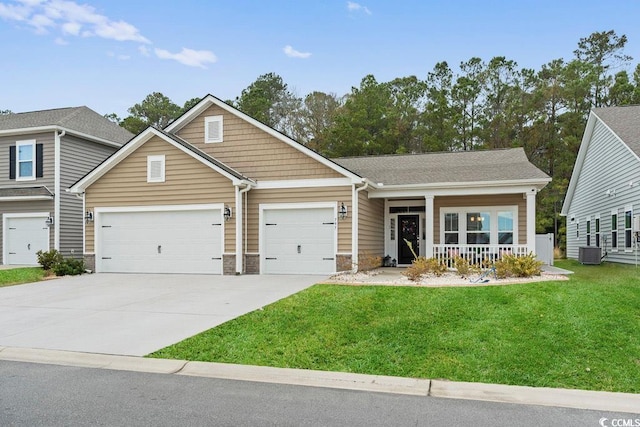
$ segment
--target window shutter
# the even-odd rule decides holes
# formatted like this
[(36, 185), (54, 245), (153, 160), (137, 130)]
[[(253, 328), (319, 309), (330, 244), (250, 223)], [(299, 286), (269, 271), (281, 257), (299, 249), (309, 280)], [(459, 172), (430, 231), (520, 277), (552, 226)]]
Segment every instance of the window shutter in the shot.
[(10, 146), (9, 149), (10, 150), (9, 157), (9, 179), (16, 179), (16, 146)]
[(43, 176), (43, 144), (36, 144), (36, 157), (35, 161), (36, 173), (36, 178), (42, 178)]

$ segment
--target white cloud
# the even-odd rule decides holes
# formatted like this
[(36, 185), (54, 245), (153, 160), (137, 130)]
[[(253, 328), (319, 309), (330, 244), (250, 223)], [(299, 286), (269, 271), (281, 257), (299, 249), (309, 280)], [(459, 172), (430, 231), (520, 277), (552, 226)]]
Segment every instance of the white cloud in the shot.
[(57, 37), (54, 41), (56, 44), (61, 45), (66, 45), (69, 43), (66, 40), (60, 37)]
[(372, 13), (367, 7), (355, 2), (347, 1), (347, 7), (349, 11), (360, 12), (366, 13), (367, 15), (371, 15)]
[(113, 53), (115, 52), (109, 52), (106, 54), (110, 57), (117, 58), (115, 59), (122, 60), (128, 60), (131, 58), (129, 55), (117, 54)]
[(312, 53), (306, 52), (302, 52), (295, 50), (292, 46), (288, 45), (283, 48), (284, 53), (289, 57), (296, 58), (301, 58), (305, 59), (310, 57)]
[(218, 60), (214, 53), (210, 51), (200, 50), (201, 51), (184, 48), (178, 53), (172, 53), (166, 50), (156, 48), (155, 51), (156, 56), (161, 59), (167, 59), (174, 60), (185, 65), (194, 67), (207, 68), (204, 64), (210, 63), (214, 63)]
[(144, 45), (140, 45), (138, 48), (138, 50), (143, 56), (148, 57), (150, 56), (150, 52), (148, 47)]
[(97, 12), (95, 8), (86, 4), (79, 4), (73, 1), (65, 0), (19, 0), (12, 3), (0, 3), (0, 18), (11, 21), (26, 22), (38, 33), (43, 33), (50, 29), (58, 28), (63, 34), (70, 35), (94, 36), (117, 41), (134, 41), (142, 43), (150, 43), (135, 26), (124, 21), (115, 21)]

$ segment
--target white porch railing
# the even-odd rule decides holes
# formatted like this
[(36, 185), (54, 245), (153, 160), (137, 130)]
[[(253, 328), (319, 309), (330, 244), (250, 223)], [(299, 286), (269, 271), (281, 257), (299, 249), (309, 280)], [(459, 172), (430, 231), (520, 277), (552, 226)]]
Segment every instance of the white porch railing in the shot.
[(457, 245), (441, 244), (439, 245), (434, 245), (433, 253), (435, 258), (439, 260), (449, 268), (455, 268), (454, 263), (454, 257), (460, 256), (468, 260), (471, 265), (475, 265), (481, 267), (487, 267), (494, 261), (501, 258), (503, 255), (508, 254), (518, 256), (525, 256), (529, 254), (529, 249), (527, 245)]

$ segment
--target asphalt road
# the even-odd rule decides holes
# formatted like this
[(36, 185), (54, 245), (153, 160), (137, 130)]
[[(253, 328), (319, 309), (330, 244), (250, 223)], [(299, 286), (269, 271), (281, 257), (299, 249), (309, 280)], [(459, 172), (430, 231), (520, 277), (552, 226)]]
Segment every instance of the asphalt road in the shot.
[(601, 418), (606, 418), (603, 425), (612, 425), (611, 420), (640, 420), (640, 415), (623, 414), (550, 407), (424, 397), (239, 381), (62, 366), (0, 361), (0, 426), (73, 426), (77, 425), (136, 426), (254, 426), (271, 425), (294, 426), (544, 426), (599, 426)]

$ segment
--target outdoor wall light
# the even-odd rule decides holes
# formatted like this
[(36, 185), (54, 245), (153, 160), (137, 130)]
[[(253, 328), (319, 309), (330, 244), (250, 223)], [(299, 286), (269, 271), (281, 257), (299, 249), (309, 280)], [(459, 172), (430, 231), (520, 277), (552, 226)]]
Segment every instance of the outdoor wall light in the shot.
[(339, 218), (342, 219), (346, 219), (348, 211), (347, 208), (343, 202), (342, 202), (340, 206), (339, 213)]
[(93, 212), (89, 211), (88, 210), (85, 214), (85, 222), (87, 223), (92, 222), (94, 221)]
[(54, 217), (50, 216), (46, 218), (45, 223), (48, 227), (54, 225)]
[(232, 217), (232, 213), (231, 208), (225, 205), (224, 208), (223, 212), (224, 220), (227, 221)]

